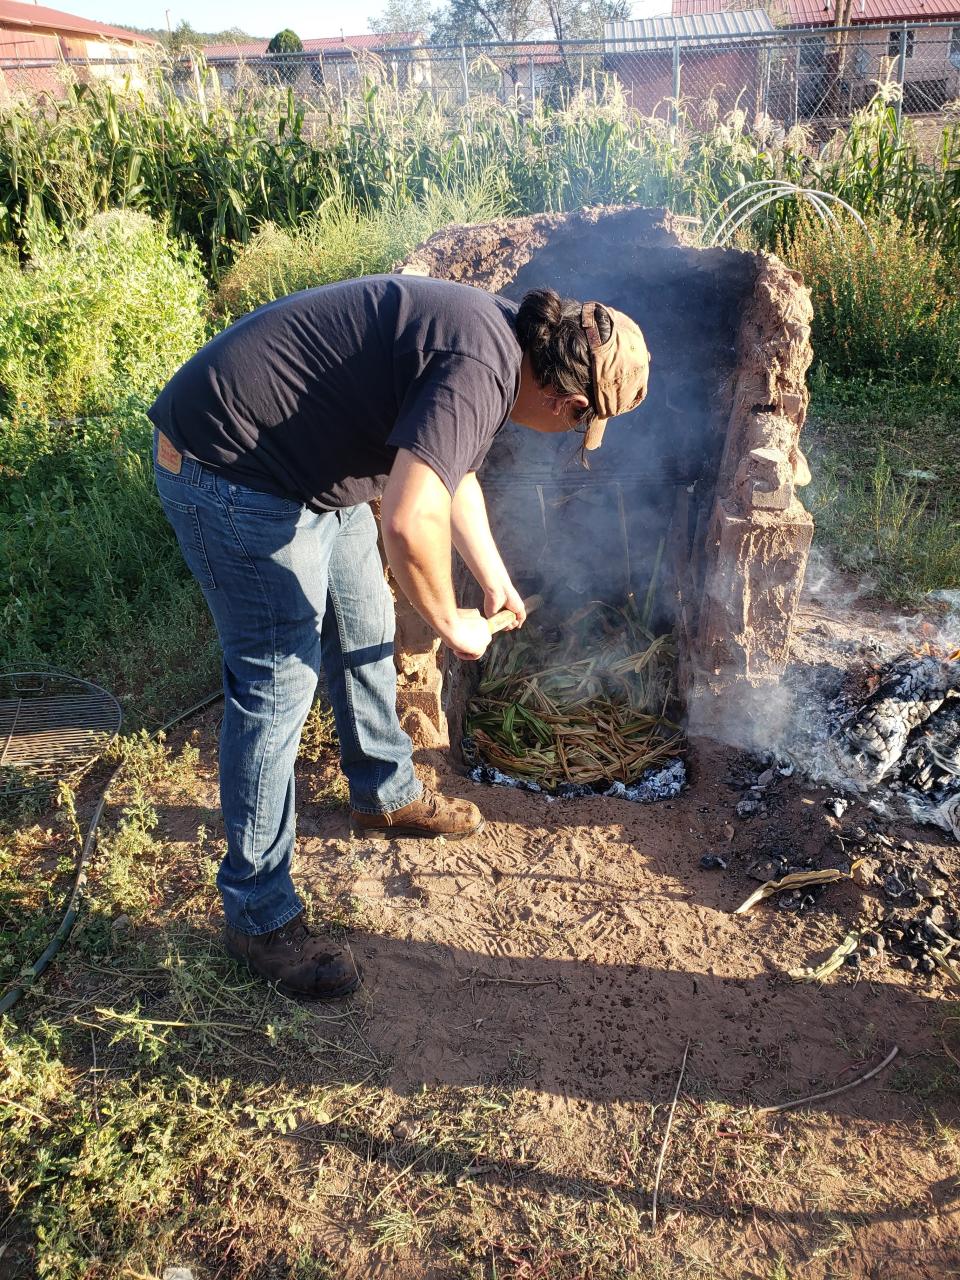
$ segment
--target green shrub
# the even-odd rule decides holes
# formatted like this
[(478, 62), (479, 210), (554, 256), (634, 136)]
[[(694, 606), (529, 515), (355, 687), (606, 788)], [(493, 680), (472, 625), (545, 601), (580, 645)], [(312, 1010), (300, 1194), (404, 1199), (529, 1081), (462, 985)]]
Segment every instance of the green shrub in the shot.
[(501, 215), (505, 212), (495, 193), (479, 186), (455, 195), (436, 191), (418, 204), (392, 205), (376, 213), (363, 214), (343, 198), (329, 201), (293, 231), (267, 223), (241, 252), (222, 281), (217, 295), (218, 306), (227, 314), (239, 315), (275, 298), (310, 287), (347, 278), (386, 271), (435, 230), (450, 224), (486, 221)]
[(303, 51), (303, 45), (299, 36), (291, 28), (284, 28), (272, 37), (267, 46), (267, 53), (272, 54), (298, 53)]
[(130, 408), (111, 417), (70, 424), (24, 424), (21, 429), (0, 431), (0, 557), (0, 669), (58, 668), (103, 683), (123, 698), (134, 721), (154, 725), (218, 684), (215, 636), (200, 591), (188, 571), (155, 493), (150, 455), (152, 429), (142, 411)]
[(151, 394), (202, 342), (205, 333), (206, 287), (195, 255), (173, 247), (162, 228), (140, 214), (119, 211), (94, 217), (85, 229), (61, 244), (47, 244), (26, 270), (9, 255), (0, 257), (0, 409), (12, 418), (60, 417), (107, 412), (131, 397)]
[(960, 272), (936, 247), (923, 241), (917, 231), (892, 216), (868, 220), (869, 237), (851, 218), (832, 231), (812, 217), (801, 218), (791, 242), (778, 248), (783, 257), (802, 272), (812, 294), (814, 308), (813, 343), (817, 360), (833, 374), (862, 376), (871, 374), (920, 381), (955, 380), (960, 358)]

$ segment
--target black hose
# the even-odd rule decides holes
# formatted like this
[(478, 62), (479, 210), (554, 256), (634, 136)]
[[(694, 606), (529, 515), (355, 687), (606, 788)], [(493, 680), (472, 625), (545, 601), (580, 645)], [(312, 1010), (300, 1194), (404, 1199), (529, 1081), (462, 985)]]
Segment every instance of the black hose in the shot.
[[(0, 1000), (0, 1016), (8, 1012), (45, 971), (70, 935), (79, 913), (81, 893), (87, 879), (87, 870), (94, 847), (97, 829), (104, 810), (108, 793), (124, 767), (125, 761), (121, 760), (108, 779), (92, 816), (78, 859), (72, 884), (61, 923), (43, 952), (26, 973), (24, 982), (19, 982), (9, 987)], [(163, 724), (150, 735), (150, 741), (221, 698), (222, 691), (211, 694)]]

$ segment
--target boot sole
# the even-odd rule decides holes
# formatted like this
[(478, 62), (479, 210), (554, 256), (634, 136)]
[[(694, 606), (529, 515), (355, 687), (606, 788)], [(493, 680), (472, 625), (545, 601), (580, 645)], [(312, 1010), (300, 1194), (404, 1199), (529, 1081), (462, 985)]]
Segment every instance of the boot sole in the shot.
[(427, 831), (413, 827), (364, 827), (351, 822), (351, 835), (355, 837), (369, 836), (383, 838), (406, 838), (424, 840), (444, 839), (450, 841), (458, 841), (474, 835), (481, 831), (485, 824), (485, 820), (481, 819), (477, 826), (467, 831), (457, 832), (447, 832)]
[(302, 1001), (312, 1002), (343, 999), (354, 993), (362, 983), (362, 974), (358, 969), (356, 978), (353, 982), (334, 991), (319, 993), (311, 993), (289, 987), (286, 983), (269, 978), (257, 971), (245, 957), (235, 955), (224, 947), (227, 955), (237, 963), (243, 965), (252, 976), (276, 987), (277, 991), (287, 997)]
[(362, 979), (359, 974), (352, 984), (334, 992), (314, 994), (293, 989), (288, 987), (283, 983), (276, 983), (277, 990), (282, 994), (288, 997), (299, 1001), (312, 1003), (333, 1000), (342, 1000), (353, 994), (361, 985)]

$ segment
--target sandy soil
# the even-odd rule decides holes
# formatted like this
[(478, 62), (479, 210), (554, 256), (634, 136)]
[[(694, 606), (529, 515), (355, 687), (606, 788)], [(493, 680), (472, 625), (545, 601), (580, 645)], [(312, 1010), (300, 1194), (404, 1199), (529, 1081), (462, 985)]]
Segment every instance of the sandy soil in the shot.
[[(423, 777), (482, 806), (487, 824), (477, 836), (459, 843), (351, 839), (344, 811), (323, 812), (309, 800), (324, 780), (314, 765), (303, 767), (296, 876), (317, 901), (351, 902), (361, 923), (348, 937), (364, 970), (364, 1040), (389, 1066), (385, 1087), (402, 1111), (436, 1087), (512, 1089), (525, 1099), (527, 1158), (513, 1160), (507, 1186), (502, 1166), (476, 1174), (506, 1196), (626, 1197), (647, 1205), (665, 1112), (648, 1109), (670, 1101), (686, 1043), (690, 1051), (661, 1193), (662, 1235), (625, 1245), (621, 1270), (590, 1270), (596, 1276), (839, 1277), (904, 1280), (960, 1274), (960, 1192), (956, 1084), (941, 1044), (950, 1009), (941, 978), (911, 976), (877, 957), (820, 985), (793, 982), (789, 970), (825, 959), (852, 925), (877, 913), (879, 897), (850, 883), (833, 884), (803, 916), (765, 903), (743, 917), (731, 912), (757, 885), (747, 871), (759, 856), (786, 852), (792, 860), (837, 865), (837, 834), (877, 830), (960, 872), (960, 851), (935, 829), (889, 824), (855, 803), (838, 824), (823, 805), (830, 792), (778, 774), (767, 790), (765, 817), (736, 817), (744, 777), (757, 772), (737, 750), (701, 739), (690, 743), (691, 786), (677, 801), (646, 807), (600, 798), (564, 801), (472, 784), (442, 752), (418, 752)], [(890, 615), (863, 615), (833, 597), (807, 600), (794, 646), (801, 684), (897, 652), (920, 624)], [(390, 1276), (421, 1280), (454, 1274), (437, 1254), (352, 1252), (356, 1225), (333, 1219), (327, 1237), (343, 1241), (344, 1277)], [(869, 1083), (798, 1112), (759, 1118), (756, 1109), (850, 1082), (898, 1046), (895, 1065)], [(765, 1160), (756, 1176), (729, 1161), (729, 1149), (750, 1126)], [(538, 1245), (500, 1277), (568, 1274), (535, 1268)], [(699, 859), (709, 851), (727, 860), (726, 870), (702, 870)], [(626, 1153), (644, 1147), (641, 1176)]]
[[(295, 1197), (303, 1235), (337, 1263), (338, 1280), (446, 1280), (467, 1275), (502, 1280), (715, 1280), (941, 1280), (960, 1271), (960, 1077), (944, 1046), (960, 1054), (955, 1002), (940, 978), (908, 974), (879, 955), (818, 985), (793, 982), (789, 970), (823, 961), (854, 926), (877, 917), (883, 895), (848, 882), (830, 885), (804, 915), (765, 902), (748, 915), (731, 914), (757, 885), (749, 869), (766, 857), (835, 868), (859, 842), (883, 835), (895, 851), (908, 839), (916, 865), (935, 857), (958, 881), (960, 851), (939, 831), (885, 819), (856, 803), (838, 821), (824, 805), (833, 792), (778, 773), (764, 793), (764, 814), (737, 818), (736, 806), (760, 765), (737, 749), (701, 739), (690, 743), (691, 786), (673, 802), (643, 807), (608, 799), (561, 800), (476, 785), (440, 750), (416, 753), (423, 777), (482, 806), (487, 822), (478, 836), (459, 842), (352, 840), (343, 808), (330, 809), (330, 767), (302, 762), (296, 875), (318, 919), (338, 919), (365, 973), (349, 1019), (362, 1038), (337, 1052), (327, 1009), (310, 1013), (333, 1057), (285, 1057), (280, 1073), (291, 1087), (342, 1083), (375, 1099), (376, 1119), (334, 1124), (306, 1135), (301, 1170), (324, 1169), (326, 1198)], [(789, 684), (810, 704), (932, 633), (928, 621), (862, 610), (832, 579), (819, 597), (808, 593), (796, 630)], [(161, 829), (177, 854), (165, 873), (165, 890), (176, 898), (181, 871), (196, 902), (197, 827), (207, 826), (206, 861), (221, 831), (215, 820), (216, 712), (182, 732), (201, 748), (196, 804), (160, 805)], [(424, 1228), (416, 1245), (371, 1245), (371, 1221), (397, 1192)], [(899, 1058), (871, 1082), (798, 1110), (765, 1116), (760, 1108), (850, 1083), (898, 1046)], [(649, 1209), (667, 1112), (687, 1042), (689, 1054), (659, 1191), (660, 1227), (650, 1234)], [(452, 1262), (452, 1240), (470, 1241), (472, 1263)], [(429, 1226), (431, 1204), (452, 1203), (454, 1216)], [(218, 921), (214, 894), (201, 890), (211, 934)], [(443, 1170), (451, 1164), (469, 1170), (443, 1191)], [(700, 869), (706, 853), (722, 855), (727, 869)]]

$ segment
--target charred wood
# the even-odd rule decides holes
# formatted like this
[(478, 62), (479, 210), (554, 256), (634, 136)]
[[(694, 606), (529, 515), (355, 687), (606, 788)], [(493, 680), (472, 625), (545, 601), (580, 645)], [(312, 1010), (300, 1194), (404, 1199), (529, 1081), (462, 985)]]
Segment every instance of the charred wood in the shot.
[(930, 717), (911, 741), (906, 752), (900, 776), (903, 782), (924, 793), (960, 789), (960, 697), (949, 697)]
[(909, 656), (897, 660), (888, 670), (875, 691), (845, 725), (842, 734), (848, 748), (855, 755), (864, 781), (868, 784), (875, 784), (885, 777), (902, 757), (910, 735), (930, 718), (952, 691), (960, 693), (960, 663), (944, 661), (938, 658)]

